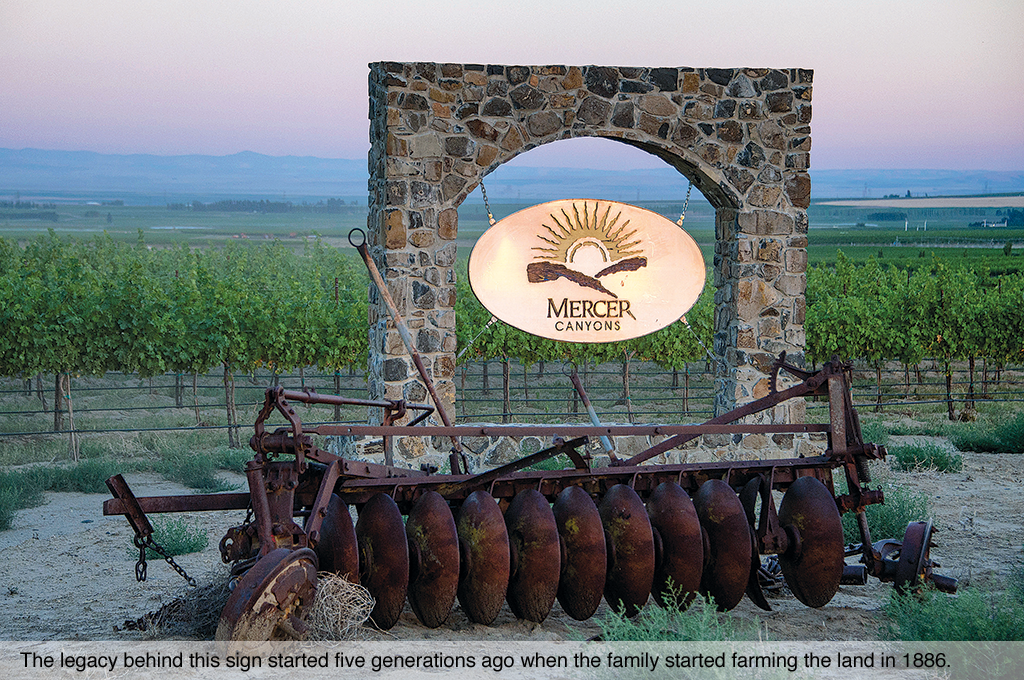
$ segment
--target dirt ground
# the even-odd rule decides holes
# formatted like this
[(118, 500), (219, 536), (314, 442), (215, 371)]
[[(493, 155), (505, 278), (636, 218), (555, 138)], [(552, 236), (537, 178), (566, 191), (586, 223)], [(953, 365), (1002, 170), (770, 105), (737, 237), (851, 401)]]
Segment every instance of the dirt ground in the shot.
[[(185, 593), (185, 582), (163, 562), (149, 562), (149, 579), (142, 584), (135, 581), (131, 530), (124, 518), (102, 516), (103, 495), (50, 493), (44, 506), (20, 511), (11, 530), (0, 533), (3, 562), (0, 591), (0, 638), (19, 640), (80, 639), (135, 640), (144, 634), (124, 629), (124, 621), (136, 619)], [(931, 557), (942, 565), (938, 572), (959, 578), (962, 585), (1001, 589), (1012, 569), (1021, 562), (1024, 543), (1024, 455), (964, 454), (965, 469), (958, 473), (891, 473), (893, 481), (928, 495), (937, 532)], [(774, 611), (764, 612), (745, 599), (732, 615), (757, 624), (768, 640), (876, 640), (883, 621), (881, 605), (890, 587), (873, 580), (866, 586), (843, 586), (831, 603), (820, 609), (808, 609), (787, 593), (770, 600)], [(550, 617), (541, 625), (516, 620), (506, 606), (493, 627), (469, 622), (457, 603), (448, 623), (435, 630), (421, 626), (407, 607), (398, 625), (385, 635), (386, 639), (505, 640), (550, 640), (587, 638), (599, 632), (593, 622), (578, 623), (564, 614), (557, 603)], [(244, 511), (200, 514), (209, 527), (210, 545), (204, 552), (179, 557), (178, 562), (201, 582), (224, 578), (227, 570), (220, 562), (217, 544), (226, 529), (244, 520)], [(151, 474), (126, 475), (137, 496), (189, 493), (185, 489)], [(910, 438), (894, 437), (891, 445)]]

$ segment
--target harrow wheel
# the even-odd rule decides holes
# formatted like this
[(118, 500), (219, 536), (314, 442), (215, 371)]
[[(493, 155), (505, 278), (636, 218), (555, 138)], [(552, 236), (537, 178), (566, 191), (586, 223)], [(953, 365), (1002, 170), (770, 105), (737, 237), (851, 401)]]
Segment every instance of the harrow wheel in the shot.
[(702, 485), (693, 500), (701, 525), (708, 537), (710, 552), (703, 571), (700, 592), (713, 597), (719, 610), (726, 611), (733, 609), (742, 599), (748, 584), (752, 564), (750, 531), (743, 507), (738, 497), (725, 481), (711, 479)]
[(531, 489), (517, 494), (505, 513), (505, 522), (507, 527), (510, 559), (510, 573), (507, 594), (507, 601), (515, 617), (541, 623), (551, 610), (557, 595), (561, 570), (559, 533), (553, 512), (546, 498), (538, 491)]
[(834, 498), (823, 483), (814, 477), (801, 477), (794, 482), (785, 493), (778, 512), (779, 521), (789, 537), (790, 545), (784, 554), (779, 555), (779, 561), (787, 584), (798, 600), (810, 607), (821, 607), (828, 603), (838, 590), (845, 564), (842, 522)]
[(594, 614), (600, 604), (606, 579), (607, 565), (605, 536), (600, 514), (589, 494), (578, 486), (570, 486), (563, 490), (555, 500), (553, 511), (562, 546), (561, 573), (557, 595), (557, 599), (566, 613), (576, 620), (585, 620)]
[(460, 558), (460, 575), (458, 591), (458, 600), (470, 620), (488, 626), (498, 616), (505, 598), (509, 581), (510, 560), (508, 535), (504, 518), (494, 498), (485, 491), (474, 491), (465, 500), (459, 510), (456, 524), (459, 542)]
[(360, 580), (376, 602), (369, 619), (382, 631), (392, 628), (399, 618), (405, 601), (409, 577), (409, 554), (401, 512), (391, 497), (383, 493), (378, 493), (367, 502), (360, 513), (356, 525), (360, 565)]
[(693, 503), (689, 496), (679, 485), (672, 482), (666, 482), (659, 485), (648, 499), (647, 510), (653, 530), (655, 545), (655, 569), (652, 593), (657, 603), (663, 607), (669, 601), (684, 609), (689, 606), (700, 586), (704, 560), (704, 549), (700, 523)]
[(642, 501), (633, 489), (623, 483), (610, 488), (601, 502), (599, 510), (606, 535), (608, 572), (604, 591), (606, 600), (613, 608), (622, 610), (626, 616), (633, 616), (641, 610), (650, 596), (655, 572), (655, 553), (653, 533), (650, 521)]
[(917, 592), (921, 586), (931, 575), (932, 563), (929, 556), (932, 539), (933, 527), (930, 519), (926, 522), (912, 522), (907, 526), (901, 547), (894, 579), (894, 588), (900, 592)]
[(354, 583), (359, 583), (359, 551), (355, 532), (348, 505), (336, 494), (332, 494), (326, 510), (326, 514), (320, 529), (320, 539), (315, 548), (320, 570), (334, 573)]
[(447, 620), (457, 595), (459, 576), (459, 541), (455, 522), (447, 503), (441, 495), (434, 491), (427, 491), (417, 501), (410, 512), (406, 526), (409, 550), (410, 568), (408, 596), (411, 607), (422, 624), (430, 628), (436, 628)]
[(241, 577), (222, 611), (215, 637), (216, 640), (234, 640), (259, 641), (296, 639), (302, 637), (306, 629), (303, 619), (306, 610), (311, 604), (316, 590), (318, 562), (316, 554), (307, 547), (293, 551), (286, 548), (277, 548), (261, 558)]

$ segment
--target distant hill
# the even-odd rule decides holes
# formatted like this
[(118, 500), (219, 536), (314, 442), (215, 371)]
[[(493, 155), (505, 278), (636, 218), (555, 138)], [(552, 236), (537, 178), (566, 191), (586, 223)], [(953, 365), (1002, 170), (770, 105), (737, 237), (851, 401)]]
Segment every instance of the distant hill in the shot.
[[(276, 197), (294, 201), (334, 197), (366, 203), (367, 180), (366, 159), (332, 159), (290, 156), (271, 156), (250, 152), (221, 156), (187, 155), (181, 156), (121, 155), (29, 149), (0, 149), (0, 199), (19, 195), (25, 199), (77, 200), (85, 197), (109, 199), (120, 198), (131, 204), (176, 202), (241, 197)], [(602, 170), (522, 167), (513, 165), (500, 168), (487, 179), (488, 196), (494, 201), (537, 201), (576, 197), (598, 197), (616, 200), (682, 200), (686, 190), (686, 180), (671, 168), (614, 171)], [(1024, 172), (925, 170), (811, 170), (813, 199), (881, 197), (888, 195), (957, 195), (1024, 191)]]

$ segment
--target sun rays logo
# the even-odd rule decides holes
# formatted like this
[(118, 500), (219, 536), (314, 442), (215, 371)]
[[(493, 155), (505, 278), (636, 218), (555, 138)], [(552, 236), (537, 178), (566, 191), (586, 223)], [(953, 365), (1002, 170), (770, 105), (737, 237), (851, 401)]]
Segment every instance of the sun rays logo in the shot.
[(594, 289), (613, 298), (618, 296), (607, 288), (601, 279), (615, 273), (635, 271), (647, 266), (647, 258), (642, 255), (641, 239), (636, 237), (638, 229), (630, 229), (630, 219), (623, 219), (621, 210), (613, 214), (611, 204), (602, 211), (599, 201), (591, 207), (584, 200), (581, 212), (579, 203), (572, 202), (571, 213), (564, 207), (557, 214), (549, 212), (549, 220), (541, 224), (546, 233), (542, 232), (537, 235), (547, 245), (533, 247), (535, 261), (527, 265), (528, 282), (541, 283), (564, 278), (580, 286)]

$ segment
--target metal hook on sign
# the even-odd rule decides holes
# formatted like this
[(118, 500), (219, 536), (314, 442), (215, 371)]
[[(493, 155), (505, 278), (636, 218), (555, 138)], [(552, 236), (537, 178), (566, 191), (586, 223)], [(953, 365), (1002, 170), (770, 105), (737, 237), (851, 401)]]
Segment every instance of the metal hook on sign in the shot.
[[(356, 227), (351, 230), (348, 235), (348, 240), (351, 246), (358, 249), (366, 244), (366, 233), (360, 228)], [(355, 238), (355, 235), (359, 236), (358, 243)]]

